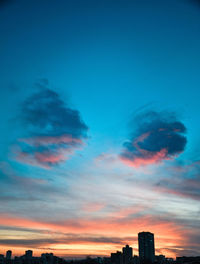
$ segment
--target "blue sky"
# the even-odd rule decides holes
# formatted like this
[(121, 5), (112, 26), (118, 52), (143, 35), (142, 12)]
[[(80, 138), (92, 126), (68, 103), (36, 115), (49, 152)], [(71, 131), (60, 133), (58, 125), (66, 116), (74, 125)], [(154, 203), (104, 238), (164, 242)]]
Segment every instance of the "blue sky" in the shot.
[[(200, 6), (198, 1), (181, 0), (155, 1), (102, 0), (98, 1), (52, 1), (38, 1), (13, 0), (1, 2), (0, 15), (1, 46), (0, 50), (1, 86), (0, 95), (2, 99), (1, 106), (0, 126), (1, 134), (0, 147), (2, 190), (0, 212), (2, 216), (0, 243), (4, 249), (12, 247), (17, 255), (30, 246), (38, 255), (45, 246), (58, 254), (67, 256), (92, 255), (107, 255), (111, 251), (120, 248), (123, 243), (131, 243), (137, 253), (136, 234), (142, 229), (152, 229), (158, 237), (157, 253), (177, 255), (199, 254), (200, 250), (198, 244), (200, 239), (195, 233), (200, 224), (197, 217), (199, 210), (199, 148), (199, 123), (200, 15)], [(116, 229), (109, 233), (110, 221), (116, 222)], [(34, 231), (39, 237), (35, 242), (29, 238)], [(184, 245), (180, 240), (183, 236), (188, 238)], [(94, 222), (99, 221), (101, 235)], [(52, 236), (47, 237), (46, 230), (54, 232)], [(127, 231), (122, 228), (122, 223), (126, 223)], [(76, 228), (82, 222), (82, 228)], [(22, 219), (21, 224), (15, 219)], [(81, 238), (77, 236), (77, 232), (81, 234)], [(130, 235), (128, 229), (132, 230)]]

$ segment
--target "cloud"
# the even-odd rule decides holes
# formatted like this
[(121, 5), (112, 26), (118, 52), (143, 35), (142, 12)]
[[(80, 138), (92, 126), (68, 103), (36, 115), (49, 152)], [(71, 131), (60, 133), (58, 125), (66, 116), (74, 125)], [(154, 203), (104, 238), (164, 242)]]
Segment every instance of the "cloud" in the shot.
[[(31, 233), (23, 238), (27, 240), (22, 243), (22, 236), (20, 239), (14, 238), (2, 238), (0, 244), (4, 245), (27, 245), (42, 246), (40, 245), (54, 247), (62, 249), (65, 244), (71, 245), (71, 248), (76, 247), (78, 253), (83, 253), (85, 249), (80, 245), (85, 245), (86, 249), (89, 245), (93, 244), (94, 248), (99, 244), (99, 248), (105, 253), (105, 248), (107, 248), (108, 244), (115, 244), (121, 246), (127, 243), (132, 244), (132, 243), (137, 244), (137, 233), (142, 230), (149, 230), (155, 233), (156, 244), (158, 250), (164, 247), (168, 247), (172, 250), (178, 246), (182, 246), (186, 241), (186, 228), (179, 223), (174, 222), (169, 218), (166, 219), (159, 216), (152, 215), (136, 217), (125, 219), (105, 218), (101, 219), (97, 218), (91, 219), (74, 219), (63, 221), (54, 222), (42, 221), (35, 221), (23, 218), (18, 218), (6, 215), (1, 215), (0, 221), (0, 225), (4, 226), (11, 225), (19, 228), (23, 228), (28, 231), (28, 228), (38, 230), (40, 234), (39, 238), (35, 239)], [(110, 247), (110, 252), (114, 248)], [(117, 232), (117, 238), (116, 235), (116, 230)]]
[(131, 133), (130, 137), (123, 145), (124, 148), (120, 156), (121, 160), (127, 164), (131, 166), (137, 167), (142, 165), (153, 164), (159, 162), (163, 160), (171, 159), (179, 154), (184, 151), (186, 144), (187, 140), (184, 134), (186, 133), (186, 129), (183, 123), (178, 120), (174, 113), (149, 111), (143, 113), (136, 116), (134, 120), (134, 126), (131, 127)]
[(170, 175), (174, 175), (171, 178), (167, 177), (160, 180), (155, 184), (155, 191), (160, 192), (166, 193), (188, 198), (195, 200), (200, 200), (200, 161), (196, 161), (188, 164), (178, 164), (175, 166), (170, 167), (172, 168), (168, 168), (168, 171)]
[(21, 123), (25, 131), (27, 131), (27, 136), (18, 139), (18, 143), (14, 150), (18, 161), (33, 165), (49, 168), (67, 160), (71, 154), (73, 154), (74, 150), (81, 147), (84, 141), (87, 137), (87, 132), (88, 128), (81, 118), (79, 111), (70, 108), (60, 97), (56, 92), (46, 87), (48, 83), (40, 83), (39, 90), (24, 101), (21, 107), (20, 118)]
[(3, 245), (22, 246), (22, 247), (27, 245), (31, 246), (35, 246), (39, 247), (39, 246), (43, 245), (68, 244), (87, 244), (89, 243), (94, 244), (92, 243), (99, 244), (118, 244), (123, 243), (123, 241), (127, 238), (113, 237), (109, 237), (90, 235), (91, 236), (86, 235), (66, 234), (59, 234), (58, 237), (52, 238), (31, 239), (0, 239), (0, 245)]
[[(24, 176), (20, 176), (14, 171), (10, 165), (5, 162), (0, 162), (0, 176), (1, 180), (0, 191), (0, 196), (1, 210), (8, 212), (16, 212), (16, 207), (20, 215), (23, 211), (26, 214), (31, 212), (28, 208), (29, 206), (25, 209), (24, 206), (25, 205), (37, 206), (40, 207), (40, 202), (44, 203), (49, 197), (56, 199), (58, 195), (63, 195), (64, 192), (67, 192), (66, 187), (62, 186), (57, 186), (53, 185), (51, 181), (47, 178), (48, 179), (38, 178), (33, 178)], [(8, 191), (12, 189), (12, 192)], [(20, 210), (21, 208), (23, 208), (21, 212)], [(53, 193), (53, 198), (52, 196)]]
[(94, 203), (96, 202), (90, 202), (92, 203), (87, 203), (83, 205), (82, 209), (87, 212), (91, 213), (92, 212), (100, 211), (101, 209), (105, 207), (105, 204), (103, 203), (98, 202)]

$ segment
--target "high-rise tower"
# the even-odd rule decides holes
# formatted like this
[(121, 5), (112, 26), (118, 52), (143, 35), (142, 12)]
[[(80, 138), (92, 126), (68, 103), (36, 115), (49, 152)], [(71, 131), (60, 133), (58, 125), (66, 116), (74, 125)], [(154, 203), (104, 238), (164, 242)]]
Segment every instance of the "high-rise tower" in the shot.
[(13, 251), (9, 250), (6, 252), (6, 258), (7, 260), (11, 260), (12, 252)]
[(144, 264), (153, 263), (155, 259), (155, 255), (154, 238), (154, 234), (153, 234), (149, 232), (140, 232), (138, 235), (139, 251), (139, 255), (141, 263), (146, 263)]

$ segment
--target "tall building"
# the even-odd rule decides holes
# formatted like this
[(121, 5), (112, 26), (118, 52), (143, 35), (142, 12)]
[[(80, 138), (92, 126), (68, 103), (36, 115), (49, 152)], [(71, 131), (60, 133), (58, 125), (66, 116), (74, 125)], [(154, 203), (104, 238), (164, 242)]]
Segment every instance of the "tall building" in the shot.
[(149, 232), (141, 232), (138, 234), (139, 252), (139, 256), (141, 263), (146, 264), (153, 263), (155, 260), (155, 253), (154, 238), (154, 234), (153, 234)]
[(122, 252), (123, 250), (123, 264), (130, 264), (132, 261), (133, 254), (133, 250), (131, 246), (130, 248), (129, 245), (125, 245), (127, 246), (123, 247)]
[(6, 259), (9, 260), (10, 260), (12, 255), (12, 251), (10, 250), (9, 249), (6, 253)]

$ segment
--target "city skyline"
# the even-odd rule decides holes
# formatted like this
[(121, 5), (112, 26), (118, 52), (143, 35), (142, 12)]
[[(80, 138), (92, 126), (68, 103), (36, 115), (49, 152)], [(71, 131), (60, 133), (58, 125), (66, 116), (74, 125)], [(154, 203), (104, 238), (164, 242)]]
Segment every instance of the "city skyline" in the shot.
[[(133, 259), (133, 257), (138, 257), (140, 260), (140, 264), (143, 264), (148, 263), (146, 264), (154, 263), (156, 255), (155, 254), (155, 247), (154, 234), (148, 231), (142, 231), (138, 233), (138, 255), (134, 254), (133, 249), (134, 248), (129, 246), (128, 244), (121, 248), (121, 252), (117, 250), (115, 253), (110, 253), (110, 258), (111, 263), (116, 264), (131, 264)], [(27, 249), (21, 257), (25, 257), (27, 260), (31, 260), (34, 256), (33, 250)], [(10, 249), (5, 252), (5, 260), (9, 260), (13, 259), (18, 256), (13, 255), (12, 249), (11, 251)], [(42, 258), (45, 255), (49, 255), (53, 256), (53, 252), (48, 252), (44, 253), (44, 251), (41, 255)], [(4, 254), (0, 254), (0, 259), (3, 255), (4, 258)], [(90, 255), (86, 256), (90, 258)], [(161, 256), (165, 257), (166, 256), (160, 255)], [(109, 256), (104, 256), (108, 258)]]
[(5, 257), (0, 253), (0, 263), (3, 264), (54, 264), (72, 263), (109, 264), (180, 264), (185, 263), (190, 264), (188, 263), (199, 264), (200, 256), (196, 256), (186, 257), (184, 256), (180, 257), (176, 257), (176, 259), (171, 258), (167, 258), (163, 255), (155, 255), (155, 247), (154, 234), (148, 231), (143, 231), (138, 233), (138, 240), (139, 256), (133, 254), (133, 248), (128, 245), (124, 246), (121, 251), (117, 251), (114, 253), (110, 253), (110, 256), (101, 257), (97, 256), (92, 259), (90, 255), (89, 255), (84, 259), (77, 260), (72, 258), (67, 260), (63, 259), (59, 256), (55, 256), (52, 252), (44, 252), (39, 256), (34, 256), (33, 250), (26, 250), (24, 255), (18, 256), (12, 256), (12, 250), (7, 250)]
[(33, 250), (36, 256), (47, 251), (66, 258), (81, 258), (87, 256), (107, 256), (112, 252), (121, 250), (122, 245), (133, 245), (133, 254), (138, 254), (138, 233), (147, 230), (156, 235), (156, 254), (171, 257), (200, 255), (200, 164), (199, 139), (200, 55), (200, 1), (190, 0), (16, 0), (2, 0), (0, 4), (0, 67), (1, 71), (0, 86), (1, 109), (0, 114), (0, 247), (3, 253), (12, 248), (13, 254), (20, 255), (27, 250)]

